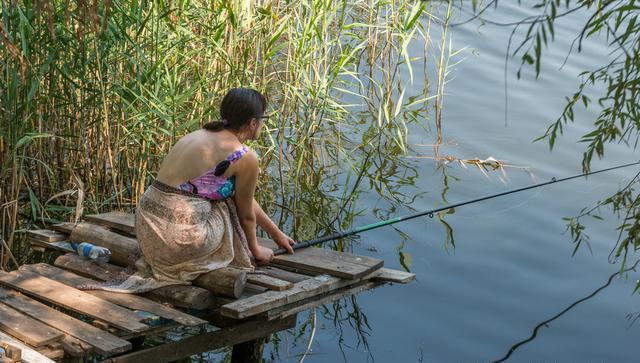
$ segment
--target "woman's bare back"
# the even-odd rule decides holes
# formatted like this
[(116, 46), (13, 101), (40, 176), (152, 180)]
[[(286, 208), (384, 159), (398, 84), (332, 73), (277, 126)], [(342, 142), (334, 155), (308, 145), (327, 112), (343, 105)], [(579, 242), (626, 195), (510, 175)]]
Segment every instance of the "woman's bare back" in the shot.
[[(242, 145), (232, 133), (226, 131), (212, 132), (205, 130), (197, 130), (181, 138), (173, 147), (165, 158), (156, 177), (157, 180), (165, 184), (176, 187), (185, 182), (196, 178), (202, 175), (208, 170), (213, 168), (235, 150), (239, 149)], [(235, 174), (235, 169), (233, 165), (224, 174), (227, 178)]]

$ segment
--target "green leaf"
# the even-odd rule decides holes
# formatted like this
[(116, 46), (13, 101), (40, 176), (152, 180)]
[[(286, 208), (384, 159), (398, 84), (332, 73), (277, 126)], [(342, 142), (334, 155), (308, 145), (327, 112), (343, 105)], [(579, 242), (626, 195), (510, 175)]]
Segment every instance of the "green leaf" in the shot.
[(534, 59), (527, 53), (525, 53), (522, 57), (523, 61), (529, 64), (533, 64), (534, 63)]

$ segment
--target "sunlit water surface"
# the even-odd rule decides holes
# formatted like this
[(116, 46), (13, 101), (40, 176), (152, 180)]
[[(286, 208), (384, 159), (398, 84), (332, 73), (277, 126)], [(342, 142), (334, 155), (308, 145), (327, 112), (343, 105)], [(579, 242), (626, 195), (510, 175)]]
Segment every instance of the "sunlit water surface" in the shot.
[[(619, 266), (610, 264), (607, 258), (618, 234), (615, 230), (618, 220), (604, 210), (605, 220), (588, 222), (591, 250), (585, 246), (572, 258), (573, 246), (562, 217), (577, 215), (580, 210), (613, 193), (636, 173), (638, 168), (614, 171), (459, 208), (445, 219), (454, 232), (455, 247), (445, 248), (446, 230), (437, 219), (423, 218), (363, 234), (353, 252), (383, 259), (386, 267), (401, 269), (399, 251), (411, 256), (410, 269), (418, 280), (407, 285), (387, 286), (357, 295), (357, 315), (346, 318), (354, 309), (352, 300), (342, 300), (341, 322), (336, 324), (333, 306), (318, 310), (315, 333), (306, 362), (370, 361), (385, 362), (475, 362), (496, 360), (504, 356), (513, 344), (529, 337), (535, 326), (602, 285)], [(449, 164), (447, 201), (452, 203), (537, 182), (579, 173), (584, 144), (576, 142), (587, 132), (597, 109), (576, 112), (577, 124), (569, 126), (552, 152), (544, 142), (533, 142), (562, 111), (565, 96), (572, 94), (578, 84), (577, 73), (605, 63), (608, 51), (597, 42), (587, 42), (582, 53), (573, 56), (560, 68), (584, 17), (580, 14), (556, 23), (556, 41), (544, 55), (540, 78), (535, 80), (530, 69), (519, 81), (515, 77), (519, 59), (508, 62), (508, 117), (505, 121), (504, 62), (510, 28), (472, 22), (451, 28), (454, 49), (467, 48), (453, 61), (462, 60), (452, 71), (446, 90), (442, 135), (453, 145), (443, 146), (440, 153), (468, 159), (493, 157), (512, 164), (529, 167), (534, 177), (516, 168), (506, 168), (508, 180), (504, 184), (496, 171), (485, 175), (472, 167), (465, 169), (457, 164)], [(541, 329), (536, 338), (513, 353), (510, 362), (636, 362), (640, 325), (632, 325), (627, 315), (640, 311), (640, 296), (632, 294), (638, 274), (630, 274)], [(398, 206), (393, 216), (446, 204), (441, 195), (445, 186), (442, 169), (430, 158), (413, 158), (409, 160), (420, 176), (404, 193), (420, 195), (412, 205)], [(267, 346), (265, 357), (273, 357), (278, 361), (298, 361), (311, 336), (311, 313), (304, 313), (297, 318), (302, 335), (296, 340), (295, 333), (281, 334), (276, 353), (273, 343)], [(593, 163), (593, 170), (639, 159), (638, 153), (623, 145), (612, 145), (606, 149), (606, 159)], [(500, 8), (485, 15), (492, 20), (510, 22), (532, 14), (527, 7), (500, 1)], [(433, 156), (433, 148), (419, 145), (433, 143), (434, 135), (416, 126), (410, 131), (411, 156)], [(392, 207), (373, 192), (358, 200), (357, 210), (387, 209)], [(376, 222), (377, 216), (367, 213), (355, 219), (355, 226)], [(416, 80), (412, 87), (422, 89), (421, 80)], [(469, 17), (459, 13), (456, 22)]]

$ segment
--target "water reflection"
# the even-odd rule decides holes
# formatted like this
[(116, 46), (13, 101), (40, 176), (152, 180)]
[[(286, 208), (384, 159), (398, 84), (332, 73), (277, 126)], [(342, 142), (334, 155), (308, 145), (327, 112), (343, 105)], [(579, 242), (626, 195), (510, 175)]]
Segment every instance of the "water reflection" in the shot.
[(543, 327), (549, 327), (549, 323), (561, 317), (579, 304), (592, 298), (610, 285), (615, 277), (622, 275), (630, 271), (634, 271), (640, 262), (638, 259), (631, 267), (622, 271), (618, 271), (610, 276), (605, 284), (601, 286), (585, 297), (574, 302), (557, 314), (550, 318), (543, 321), (534, 327), (532, 333), (528, 338), (513, 345), (502, 358), (494, 361), (491, 363), (496, 363), (503, 362), (510, 358), (513, 353), (522, 346), (532, 341), (537, 337), (539, 330)]

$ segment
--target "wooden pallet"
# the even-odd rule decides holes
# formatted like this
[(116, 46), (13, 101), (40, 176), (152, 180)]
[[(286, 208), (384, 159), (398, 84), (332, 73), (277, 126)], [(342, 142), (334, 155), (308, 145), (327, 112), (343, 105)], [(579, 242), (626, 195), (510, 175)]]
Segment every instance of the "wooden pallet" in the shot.
[[(84, 356), (94, 353), (105, 357), (114, 355), (131, 350), (132, 346), (126, 339), (173, 328), (178, 325), (201, 326), (206, 325), (206, 321), (170, 308), (164, 305), (133, 295), (127, 295), (113, 299), (105, 291), (82, 291), (74, 288), (74, 283), (87, 282), (85, 278), (46, 264), (24, 265), (17, 271), (0, 273), (0, 314), (0, 328), (3, 334), (12, 336), (37, 351), (44, 351), (45, 355), (56, 348), (71, 356)], [(30, 360), (23, 357), (24, 362)]]
[[(247, 287), (239, 299), (220, 298), (196, 286), (181, 286), (165, 291), (161, 289), (143, 295), (121, 294), (97, 290), (80, 291), (81, 286), (107, 281), (127, 273), (123, 267), (110, 264), (100, 264), (76, 255), (64, 238), (74, 229), (72, 224), (56, 226), (56, 231), (42, 230), (28, 233), (28, 241), (34, 246), (61, 254), (53, 265), (39, 264), (23, 266), (17, 271), (0, 274), (0, 331), (20, 339), (37, 351), (63, 350), (68, 357), (97, 354), (116, 362), (135, 362), (144, 357), (159, 361), (179, 358), (225, 345), (238, 343), (295, 325), (295, 317), (298, 312), (390, 282), (406, 283), (414, 279), (415, 275), (405, 272), (383, 268), (381, 260), (373, 258), (315, 248), (301, 250), (292, 255), (280, 256), (269, 266), (259, 268), (247, 278)], [(208, 328), (208, 333), (140, 352), (131, 352), (131, 344), (126, 339), (158, 333), (180, 326), (202, 326), (209, 321), (219, 328)], [(121, 213), (109, 213), (88, 217), (87, 219), (134, 238), (133, 215)], [(205, 316), (207, 321), (181, 311), (178, 306), (199, 309), (199, 316)], [(264, 245), (273, 246), (272, 241), (260, 240)]]

